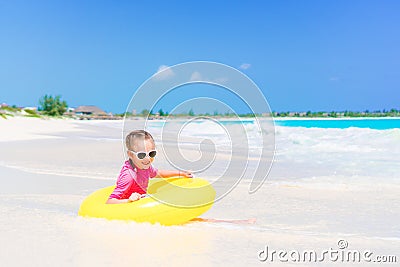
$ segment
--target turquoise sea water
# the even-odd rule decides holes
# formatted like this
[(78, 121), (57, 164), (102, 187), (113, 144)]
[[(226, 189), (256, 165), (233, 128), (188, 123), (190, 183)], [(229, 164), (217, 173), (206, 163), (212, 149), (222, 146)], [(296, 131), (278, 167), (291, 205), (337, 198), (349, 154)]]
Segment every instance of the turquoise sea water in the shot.
[(381, 130), (400, 128), (400, 118), (398, 119), (329, 119), (301, 120), (275, 120), (275, 125), (280, 126), (294, 127), (317, 128), (339, 128), (341, 129), (353, 127), (360, 128), (367, 128)]
[[(274, 119), (275, 126), (294, 127), (317, 128), (325, 129), (330, 128), (334, 128), (343, 129), (352, 127), (359, 128), (367, 128), (379, 130), (400, 129), (400, 118), (395, 118), (370, 119), (365, 119), (300, 119), (298, 120)], [(223, 125), (235, 125), (239, 124), (248, 125), (254, 124), (254, 119), (249, 119), (247, 120), (216, 120), (214, 121)], [(165, 126), (165, 121), (152, 121), (148, 124), (152, 126), (150, 127), (160, 128)], [(192, 120), (191, 123), (199, 124), (203, 124), (210, 121), (206, 119), (201, 119), (199, 120)], [(182, 124), (186, 123), (186, 121), (181, 121)]]

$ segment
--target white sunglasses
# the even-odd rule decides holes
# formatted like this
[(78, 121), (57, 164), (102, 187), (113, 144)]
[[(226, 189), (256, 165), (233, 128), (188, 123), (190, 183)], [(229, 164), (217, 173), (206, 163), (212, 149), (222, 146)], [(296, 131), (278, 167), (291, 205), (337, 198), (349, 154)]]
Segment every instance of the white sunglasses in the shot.
[(151, 158), (154, 158), (156, 156), (157, 152), (156, 150), (149, 151), (148, 153), (144, 151), (142, 151), (136, 152), (132, 150), (127, 150), (129, 151), (136, 155), (137, 158), (139, 159), (143, 159), (147, 156)]

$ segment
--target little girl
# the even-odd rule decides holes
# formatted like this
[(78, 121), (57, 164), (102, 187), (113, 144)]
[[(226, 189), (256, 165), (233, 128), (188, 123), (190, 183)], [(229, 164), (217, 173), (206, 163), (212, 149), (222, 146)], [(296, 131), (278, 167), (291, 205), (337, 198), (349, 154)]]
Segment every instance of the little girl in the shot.
[(116, 186), (106, 203), (109, 204), (114, 204), (132, 202), (140, 199), (146, 193), (148, 185), (149, 178), (160, 177), (164, 178), (177, 176), (181, 176), (191, 178), (193, 173), (186, 171), (164, 170), (158, 170), (151, 165), (156, 155), (155, 144), (154, 140), (150, 133), (143, 130), (135, 130), (127, 135), (126, 140), (127, 154), (129, 158), (124, 164), (117, 179)]

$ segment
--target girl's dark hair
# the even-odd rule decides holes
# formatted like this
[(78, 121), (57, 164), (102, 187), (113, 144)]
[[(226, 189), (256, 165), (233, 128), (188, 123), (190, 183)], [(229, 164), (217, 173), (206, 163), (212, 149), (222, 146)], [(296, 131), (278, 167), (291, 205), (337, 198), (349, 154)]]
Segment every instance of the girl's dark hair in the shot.
[(126, 136), (126, 146), (128, 150), (132, 150), (133, 148), (133, 147), (137, 141), (141, 141), (150, 140), (154, 143), (154, 140), (151, 134), (148, 132), (144, 130), (135, 130), (131, 132)]

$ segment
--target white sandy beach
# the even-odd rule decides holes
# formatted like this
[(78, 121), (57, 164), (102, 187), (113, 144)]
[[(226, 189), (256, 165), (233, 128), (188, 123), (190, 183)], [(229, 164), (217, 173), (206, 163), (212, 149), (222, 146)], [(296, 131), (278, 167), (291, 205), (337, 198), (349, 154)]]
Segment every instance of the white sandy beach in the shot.
[[(102, 187), (114, 184), (123, 161), (122, 121), (99, 121), (45, 120), (33, 118), (11, 118), (7, 120), (0, 119), (0, 206), (1, 214), (0, 257), (2, 266), (108, 266), (112, 265), (131, 266), (139, 264), (143, 266), (249, 266), (272, 264), (268, 260), (263, 262), (258, 259), (259, 252), (267, 246), (272, 250), (314, 250), (318, 253), (331, 248), (338, 249), (337, 241), (341, 239), (348, 241), (348, 249), (363, 251), (368, 250), (375, 255), (397, 255), (397, 265), (400, 259), (400, 167), (400, 133), (398, 129), (382, 131), (366, 129), (313, 129), (276, 127), (276, 159), (266, 183), (255, 194), (248, 194), (249, 180), (243, 180), (236, 188), (201, 217), (228, 220), (256, 218), (256, 224), (240, 225), (229, 223), (192, 222), (185, 225), (168, 227), (157, 225), (130, 223), (78, 217), (77, 213), (81, 202), (90, 193)], [(310, 266), (308, 262), (281, 262), (275, 259), (272, 266)], [(160, 168), (173, 168), (160, 153), (153, 165)], [(344, 266), (346, 262), (326, 261), (310, 265), (325, 266)], [(185, 153), (196, 156), (188, 137), (188, 143), (182, 148)], [(213, 180), (213, 170), (202, 174), (203, 178)], [(224, 159), (222, 155), (216, 163), (217, 169), (224, 165)], [(159, 141), (159, 129), (154, 127), (155, 140)]]

